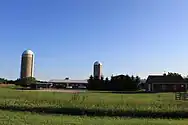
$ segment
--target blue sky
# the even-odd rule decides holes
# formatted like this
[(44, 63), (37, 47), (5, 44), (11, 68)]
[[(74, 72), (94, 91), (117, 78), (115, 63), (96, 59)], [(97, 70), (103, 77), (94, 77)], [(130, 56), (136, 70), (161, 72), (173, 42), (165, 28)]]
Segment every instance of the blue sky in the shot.
[(55, 78), (62, 79), (69, 77), (72, 79), (84, 79), (88, 78), (92, 71), (94, 61), (98, 60), (103, 63), (103, 73), (105, 77), (109, 77), (113, 74), (121, 74), (138, 75), (144, 78), (149, 74), (160, 74), (165, 71), (178, 72), (184, 75), (188, 75), (188, 7), (188, 1), (184, 0), (8, 0), (0, 1), (0, 41), (1, 45), (0, 54), (1, 58), (0, 69), (0, 77), (4, 77), (10, 79), (15, 79), (19, 77), (20, 73), (20, 60), (22, 52), (26, 49), (31, 49), (35, 54), (35, 77), (38, 79), (47, 80)]

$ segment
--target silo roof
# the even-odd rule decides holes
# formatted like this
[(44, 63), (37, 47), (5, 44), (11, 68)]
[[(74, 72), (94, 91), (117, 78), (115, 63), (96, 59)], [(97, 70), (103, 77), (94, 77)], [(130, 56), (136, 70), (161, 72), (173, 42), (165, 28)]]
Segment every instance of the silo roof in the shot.
[(97, 61), (93, 64), (96, 65), (102, 65), (102, 63), (98, 61)]
[(23, 55), (33, 55), (34, 53), (30, 50), (25, 50), (23, 53)]

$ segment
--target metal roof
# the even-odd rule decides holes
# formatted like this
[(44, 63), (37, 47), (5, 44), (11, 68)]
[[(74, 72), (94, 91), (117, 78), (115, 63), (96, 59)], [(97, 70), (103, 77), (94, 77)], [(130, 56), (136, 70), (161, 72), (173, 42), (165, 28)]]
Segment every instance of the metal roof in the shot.
[(102, 63), (98, 61), (97, 61), (93, 64), (96, 65), (102, 65)]
[(34, 53), (30, 50), (25, 50), (22, 55), (33, 55)]
[(170, 76), (166, 75), (168, 76), (160, 75), (149, 75), (146, 81), (148, 83), (173, 83), (171, 82), (182, 83), (186, 81), (181, 77), (183, 76)]
[(41, 85), (45, 84), (44, 85), (50, 84), (52, 83), (46, 82), (42, 83), (40, 82), (35, 83), (38, 85), (40, 84)]
[(54, 83), (83, 83), (87, 84), (89, 82), (86, 80), (67, 80), (55, 79), (51, 79), (53, 80), (49, 80), (49, 82)]

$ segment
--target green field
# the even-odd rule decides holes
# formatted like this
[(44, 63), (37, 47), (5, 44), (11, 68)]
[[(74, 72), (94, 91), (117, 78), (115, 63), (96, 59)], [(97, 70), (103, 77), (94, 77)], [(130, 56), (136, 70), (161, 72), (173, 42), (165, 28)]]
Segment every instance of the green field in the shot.
[[(188, 120), (176, 120), (172, 118), (188, 118), (188, 102), (184, 101), (176, 101), (173, 93), (147, 94), (122, 94), (102, 93), (90, 92), (73, 94), (69, 93), (51, 92), (29, 91), (19, 91), (14, 89), (8, 88), (0, 88), (0, 113), (5, 115), (0, 116), (0, 124), (3, 124), (4, 120), (6, 125), (8, 124), (10, 118), (13, 123), (20, 124), (26, 122), (29, 124), (38, 124), (42, 123), (49, 124), (53, 123), (54, 125), (62, 122), (66, 125), (66, 122), (72, 122), (75, 124), (111, 124), (119, 124), (142, 125), (140, 124), (146, 125), (155, 124), (153, 125), (172, 124), (184, 125)], [(173, 120), (163, 119), (166, 115)], [(161, 119), (153, 119), (147, 117), (155, 117)], [(131, 117), (130, 118), (120, 117), (121, 116)]]
[(142, 119), (134, 118), (124, 118), (98, 117), (90, 117), (82, 116), (84, 117), (77, 116), (73, 116), (53, 115), (42, 115), (33, 113), (23, 112), (19, 112), (1, 111), (0, 109), (0, 125), (187, 125), (188, 121), (188, 120), (184, 119), (179, 120), (167, 119), (150, 119), (140, 118)]
[(95, 93), (89, 92), (77, 94), (64, 93), (56, 92), (50, 92), (28, 91), (21, 91), (2, 88), (4, 89), (0, 89), (0, 107), (5, 106), (3, 107), (14, 106), (29, 108), (33, 108), (37, 107), (44, 108), (73, 108), (82, 109), (105, 110), (109, 110), (113, 111), (117, 110), (126, 111), (140, 111), (161, 112), (188, 112), (188, 102), (184, 101), (176, 101), (173, 93), (153, 94), (122, 94), (100, 93)]

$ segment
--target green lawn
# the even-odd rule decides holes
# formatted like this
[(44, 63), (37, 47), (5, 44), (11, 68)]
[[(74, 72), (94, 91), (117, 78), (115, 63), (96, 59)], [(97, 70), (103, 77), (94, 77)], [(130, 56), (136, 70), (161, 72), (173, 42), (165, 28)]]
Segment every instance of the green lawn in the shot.
[[(67, 125), (128, 125), (185, 125), (188, 123), (188, 119), (180, 119), (182, 120), (172, 119), (175, 117), (170, 117), (171, 119), (164, 119), (164, 114), (162, 116), (161, 113), (166, 113), (173, 115), (176, 117), (184, 117), (188, 118), (188, 102), (184, 101), (176, 101), (174, 97), (174, 93), (147, 94), (122, 94), (102, 93), (90, 92), (75, 94), (55, 92), (26, 91), (20, 91), (10, 88), (0, 88), (0, 125), (58, 125), (62, 124)], [(148, 116), (156, 116), (158, 112), (160, 117), (156, 119), (152, 118), (148, 118)], [(128, 116), (124, 114), (133, 114), (132, 116), (126, 117), (120, 117), (122, 114), (123, 112), (123, 116)], [(95, 116), (91, 116), (93, 112)], [(82, 115), (83, 109), (85, 111)], [(74, 114), (76, 111), (78, 114)], [(144, 113), (148, 115), (144, 116)], [(176, 114), (179, 112), (181, 114)]]
[(179, 101), (175, 100), (174, 95), (174, 93), (152, 94), (122, 94), (100, 93), (95, 93), (89, 92), (77, 94), (64, 93), (52, 92), (25, 91), (21, 91), (10, 89), (4, 88), (0, 88), (0, 107), (5, 106), (3, 107), (10, 106), (15, 106), (28, 108), (35, 107), (39, 107), (43, 108), (48, 107), (48, 108), (52, 107), (59, 108), (79, 108), (86, 109), (107, 110), (111, 110), (132, 111), (140, 111), (161, 112), (176, 112), (180, 111), (184, 112), (188, 112), (188, 101)]
[(87, 117), (73, 116), (53, 115), (47, 115), (41, 114), (43, 115), (33, 113), (25, 112), (16, 112), (4, 111), (0, 110), (0, 125), (187, 125), (188, 121), (188, 119), (175, 120), (171, 119), (148, 119), (140, 118), (142, 119), (130, 118), (120, 118), (112, 117), (114, 118), (108, 117)]

